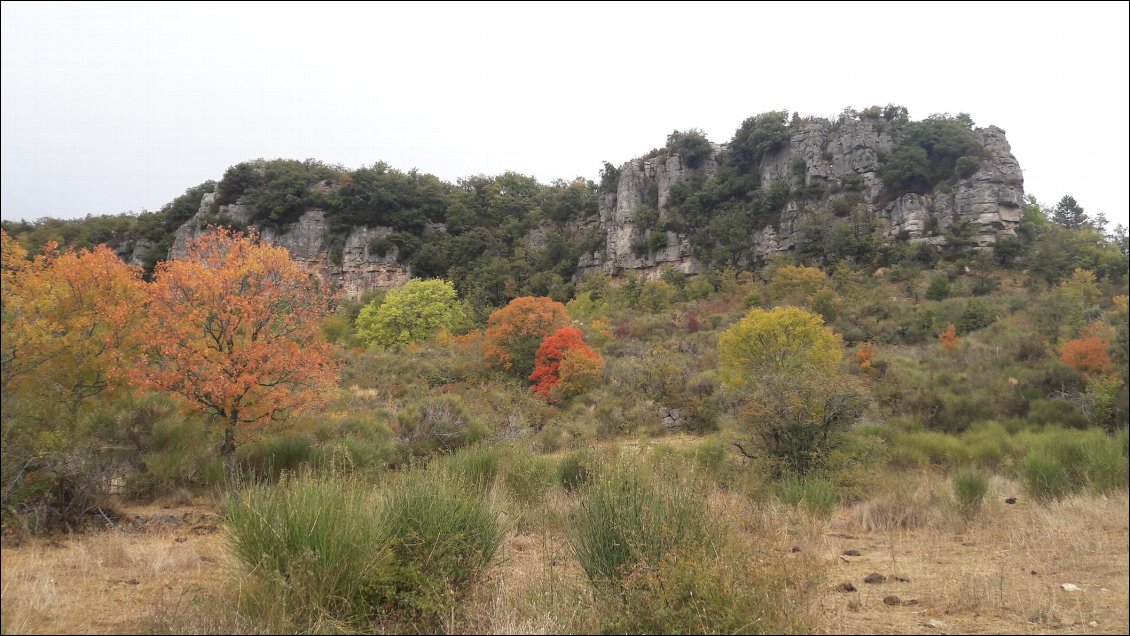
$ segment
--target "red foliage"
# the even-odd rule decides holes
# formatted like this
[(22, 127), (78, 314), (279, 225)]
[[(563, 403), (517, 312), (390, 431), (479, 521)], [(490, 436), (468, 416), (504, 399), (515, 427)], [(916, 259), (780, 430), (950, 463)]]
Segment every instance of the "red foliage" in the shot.
[(954, 356), (956, 353), (958, 343), (960, 338), (956, 333), (955, 326), (953, 323), (949, 323), (947, 328), (943, 333), (938, 336), (946, 353), (950, 356)]
[(689, 333), (695, 333), (701, 330), (701, 326), (700, 322), (697, 317), (694, 313), (688, 313), (686, 323), (686, 328)]
[(584, 342), (582, 332), (575, 327), (565, 327), (558, 330), (551, 336), (543, 340), (535, 355), (535, 368), (528, 378), (535, 383), (531, 391), (550, 399), (552, 390), (561, 383), (560, 369), (562, 360), (567, 356), (583, 356), (597, 362), (600, 356)]
[(1113, 362), (1108, 352), (1109, 344), (1106, 340), (1096, 336), (1090, 336), (1069, 341), (1061, 347), (1061, 362), (1076, 369), (1088, 378), (1092, 378), (1110, 374), (1113, 370)]
[(495, 311), (489, 316), (485, 336), (487, 343), (484, 355), (487, 365), (511, 369), (518, 363), (518, 368), (529, 368), (529, 359), (519, 360), (535, 351), (533, 345), (525, 346), (529, 342), (537, 343), (554, 333), (556, 329), (568, 325), (570, 321), (564, 305), (547, 297), (534, 297), (526, 296), (513, 299), (506, 307)]
[(854, 353), (860, 369), (865, 371), (872, 368), (873, 364), (872, 362), (876, 347), (873, 343), (867, 342), (860, 346), (860, 348)]

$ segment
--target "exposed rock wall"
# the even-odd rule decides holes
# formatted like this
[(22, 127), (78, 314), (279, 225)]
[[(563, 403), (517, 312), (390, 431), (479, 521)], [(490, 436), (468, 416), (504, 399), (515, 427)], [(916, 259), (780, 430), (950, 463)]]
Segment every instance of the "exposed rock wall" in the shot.
[[(785, 179), (793, 191), (820, 186), (833, 193), (817, 201), (790, 200), (780, 212), (778, 222), (749, 236), (749, 246), (757, 258), (794, 248), (796, 226), (805, 214), (848, 194), (840, 187), (846, 178), (856, 183), (861, 208), (884, 227), (888, 236), (942, 245), (947, 230), (956, 223), (967, 224), (972, 244), (982, 247), (991, 245), (998, 237), (1013, 235), (1019, 222), (1023, 197), (1023, 175), (1002, 130), (993, 126), (973, 131), (984, 145), (984, 157), (976, 173), (951, 185), (944, 185), (927, 194), (910, 194), (888, 201), (879, 173), (880, 155), (893, 151), (899, 142), (889, 127), (870, 120), (845, 119), (836, 123), (821, 119), (811, 119), (791, 128), (789, 143), (762, 158), (759, 168), (762, 188)], [(631, 225), (633, 209), (642, 204), (657, 205), (663, 218), (672, 186), (690, 179), (695, 171), (684, 165), (678, 156), (663, 156), (635, 159), (623, 165), (615, 192), (604, 192), (600, 198), (600, 221), (607, 235), (606, 250), (582, 257), (578, 270), (603, 269), (611, 273), (632, 268), (654, 277), (666, 265), (691, 274), (702, 267), (694, 258), (688, 237), (668, 232), (666, 246), (646, 255), (637, 255), (631, 247), (644, 233)], [(718, 168), (713, 158), (697, 169), (707, 178)], [(803, 174), (796, 174), (797, 158), (805, 161)], [(715, 146), (717, 157), (723, 146)]]
[[(280, 232), (268, 227), (261, 230), (261, 239), (270, 244), (286, 248), (293, 259), (306, 271), (322, 280), (339, 286), (346, 297), (356, 299), (367, 291), (398, 287), (410, 279), (409, 266), (397, 262), (397, 250), (394, 245), (383, 257), (370, 252), (369, 245), (373, 239), (385, 237), (392, 231), (390, 227), (353, 227), (338, 252), (327, 245), (326, 212), (320, 209), (309, 209), (286, 231)], [(169, 255), (171, 259), (184, 258), (188, 241), (202, 234), (209, 218), (213, 218), (214, 193), (203, 195), (198, 213), (176, 231)], [(233, 204), (218, 206), (217, 214), (244, 226), (250, 222), (250, 215), (245, 206), (238, 202)]]

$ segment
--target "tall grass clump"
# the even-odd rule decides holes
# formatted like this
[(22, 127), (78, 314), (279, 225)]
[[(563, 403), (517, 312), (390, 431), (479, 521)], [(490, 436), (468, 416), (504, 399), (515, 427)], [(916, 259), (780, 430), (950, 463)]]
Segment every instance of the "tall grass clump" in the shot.
[(814, 473), (804, 475), (788, 474), (781, 477), (777, 485), (777, 491), (778, 497), (783, 503), (794, 506), (802, 505), (813, 515), (824, 518), (830, 517), (840, 504), (840, 494), (834, 481), (826, 476)]
[(963, 518), (968, 519), (975, 517), (980, 510), (989, 490), (989, 479), (984, 473), (974, 470), (961, 470), (956, 473), (953, 478), (954, 498), (957, 509)]
[(531, 505), (543, 500), (548, 492), (554, 486), (555, 474), (553, 462), (548, 459), (534, 455), (526, 451), (517, 451), (512, 455), (511, 460), (505, 471), (503, 480), (510, 495), (523, 505)]
[[(662, 473), (645, 473), (631, 467), (600, 474), (582, 493), (579, 512), (573, 521), (571, 537), (576, 555), (597, 593), (597, 614), (602, 633), (800, 633), (809, 631), (805, 582), (811, 574), (800, 561), (774, 563), (754, 556), (762, 553), (732, 532), (707, 507), (705, 489)], [(781, 581), (795, 581), (796, 585), (784, 585)]]
[(580, 453), (572, 453), (564, 458), (558, 465), (557, 474), (558, 481), (564, 490), (571, 492), (578, 490), (590, 481), (592, 477), (589, 465), (589, 459)]
[(1129, 471), (1124, 439), (1093, 429), (1082, 431), (1054, 429), (1028, 435), (1029, 451), (1018, 466), (1019, 475), (1031, 495), (1040, 500), (1053, 500), (1086, 490), (1098, 494), (1127, 488)]
[(774, 634), (811, 633), (813, 629), (808, 610), (807, 581), (813, 577), (813, 569), (798, 560), (791, 563), (765, 563), (753, 558), (746, 546), (734, 545), (720, 552), (704, 552), (697, 550), (677, 550), (667, 554), (653, 567), (639, 569), (623, 582), (619, 594), (606, 597), (601, 618), (603, 634)]
[(462, 449), (445, 456), (439, 461), (439, 465), (446, 474), (463, 483), (469, 484), (482, 491), (489, 490), (501, 471), (502, 459), (497, 449), (485, 446), (477, 446)]
[(713, 538), (703, 497), (685, 484), (675, 482), (657, 483), (637, 470), (619, 469), (602, 475), (588, 486), (581, 496), (580, 509), (572, 524), (571, 540), (575, 554), (591, 582), (598, 588), (614, 587), (635, 569), (657, 565), (664, 556), (674, 551), (708, 545)]
[(388, 574), (390, 529), (374, 506), (370, 488), (357, 481), (304, 476), (284, 479), (277, 485), (256, 485), (245, 488), (230, 504), (228, 525), (231, 550), (238, 560), (264, 584), (262, 594), (271, 596), (284, 607), (288, 618), (299, 626), (312, 626), (336, 621), (357, 626), (363, 624), (371, 608), (380, 604), (380, 591)]
[(505, 530), (496, 513), (491, 509), (479, 483), (469, 483), (466, 479), (432, 470), (409, 472), (391, 483), (383, 496), (382, 513), (390, 539), (387, 546), (391, 557), (390, 574), (383, 587), (386, 600), (396, 610), (399, 621), (416, 629), (433, 627), (436, 621), (454, 611), (474, 582), (478, 580), (491, 563), (501, 543)]
[(310, 439), (300, 436), (278, 436), (265, 438), (261, 441), (244, 445), (239, 448), (239, 457), (244, 471), (252, 480), (272, 482), (278, 481), (284, 472), (295, 472), (313, 461), (315, 453)]

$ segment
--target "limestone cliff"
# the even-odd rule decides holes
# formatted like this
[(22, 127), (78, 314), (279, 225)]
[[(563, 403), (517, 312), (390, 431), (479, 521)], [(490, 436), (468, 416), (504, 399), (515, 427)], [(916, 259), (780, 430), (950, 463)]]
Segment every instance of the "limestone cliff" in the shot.
[[(943, 245), (947, 230), (956, 223), (963, 224), (968, 241), (979, 247), (991, 245), (998, 237), (1013, 235), (1019, 222), (1023, 197), (1023, 175), (1002, 130), (992, 126), (972, 131), (983, 146), (979, 168), (970, 176), (939, 186), (927, 194), (906, 194), (895, 199), (887, 196), (880, 175), (880, 156), (891, 152), (899, 144), (898, 131), (866, 120), (847, 118), (835, 123), (824, 119), (805, 120), (790, 126), (788, 143), (761, 158), (758, 170), (762, 187), (786, 180), (792, 192), (829, 191), (817, 201), (794, 195), (779, 212), (778, 221), (749, 235), (748, 244), (757, 259), (794, 248), (797, 225), (804, 215), (849, 195), (839, 185), (851, 180), (861, 208), (891, 237)], [(649, 231), (632, 226), (633, 209), (650, 201), (657, 201), (661, 219), (666, 213), (672, 186), (697, 176), (706, 179), (717, 170), (717, 158), (726, 147), (715, 144), (715, 156), (694, 169), (684, 165), (679, 156), (662, 153), (624, 163), (614, 191), (600, 195), (600, 222), (607, 236), (605, 251), (581, 257), (579, 270), (601, 269), (613, 273), (628, 269), (655, 276), (661, 267), (670, 266), (689, 274), (700, 270), (688, 237), (668, 231), (665, 246), (642, 255), (632, 248)]]
[[(392, 230), (387, 227), (353, 227), (349, 233), (339, 251), (328, 246), (326, 212), (320, 209), (309, 209), (291, 227), (281, 232), (269, 227), (261, 228), (260, 235), (262, 240), (270, 244), (286, 248), (292, 256), (306, 271), (322, 280), (339, 286), (346, 297), (356, 299), (367, 291), (393, 288), (402, 285), (410, 279), (409, 266), (398, 263), (397, 247), (393, 246), (383, 257), (370, 252), (371, 240), (387, 236)], [(169, 255), (172, 259), (183, 258), (188, 240), (199, 235), (208, 223), (220, 219), (239, 225), (247, 225), (251, 216), (241, 203), (215, 206), (215, 194), (203, 194), (199, 210), (193, 218), (177, 229)]]

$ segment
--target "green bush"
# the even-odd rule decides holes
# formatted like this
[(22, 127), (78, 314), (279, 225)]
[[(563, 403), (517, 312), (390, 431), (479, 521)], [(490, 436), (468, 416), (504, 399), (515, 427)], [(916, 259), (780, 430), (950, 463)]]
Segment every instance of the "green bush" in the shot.
[(931, 280), (926, 292), (926, 297), (930, 300), (940, 301), (949, 297), (951, 290), (950, 282), (944, 275), (935, 275)]
[(967, 519), (974, 517), (980, 510), (982, 504), (989, 490), (989, 484), (988, 477), (983, 473), (973, 470), (962, 470), (955, 474), (953, 480), (955, 503), (960, 514)]
[(812, 626), (808, 623), (800, 586), (782, 585), (780, 581), (794, 581), (797, 575), (783, 568), (759, 562), (742, 552), (746, 548), (734, 545), (724, 553), (705, 553), (693, 550), (676, 551), (664, 556), (654, 567), (640, 567), (626, 579), (619, 595), (607, 597), (602, 632), (611, 634), (783, 634), (812, 632)]
[(564, 458), (559, 464), (557, 474), (560, 485), (567, 491), (571, 492), (577, 490), (589, 482), (592, 476), (588, 467), (588, 463), (587, 458), (578, 453), (572, 453)]
[(545, 458), (536, 456), (524, 451), (518, 451), (513, 455), (509, 464), (506, 469), (503, 480), (510, 494), (524, 505), (531, 505), (543, 500), (554, 483), (554, 467), (553, 462)]
[(1094, 493), (1103, 493), (1126, 488), (1130, 478), (1124, 440), (1094, 429), (1079, 431), (1053, 429), (1045, 432), (1024, 436), (1029, 443), (1029, 452), (1019, 464), (1019, 476), (1031, 494), (1041, 500), (1059, 499), (1071, 494), (1087, 490)]
[(268, 587), (268, 592), (278, 595), (295, 625), (310, 626), (329, 620), (338, 620), (360, 627), (381, 603), (381, 590), (389, 576), (391, 527), (383, 522), (373, 500), (370, 488), (358, 481), (327, 478), (302, 477), (285, 479), (277, 485), (256, 485), (245, 488), (228, 506), (228, 534), (232, 555)]
[(497, 449), (484, 446), (480, 446), (460, 450), (444, 457), (439, 460), (439, 465), (449, 475), (482, 491), (489, 490), (494, 483), (500, 472), (501, 466), (501, 458)]
[(700, 494), (678, 482), (657, 483), (635, 470), (621, 469), (604, 475), (590, 484), (582, 494), (579, 511), (572, 522), (570, 539), (577, 558), (593, 585), (602, 590), (618, 587), (624, 578), (637, 568), (647, 566), (656, 567), (666, 555), (688, 548), (701, 548), (712, 540), (705, 504)]
[(386, 524), (390, 539), (388, 545), (391, 558), (390, 577), (383, 582), (382, 589), (385, 601), (397, 609), (399, 620), (415, 628), (434, 626), (435, 622), (454, 611), (470, 588), (491, 563), (502, 541), (504, 528), (477, 485), (433, 471), (413, 471), (391, 484), (382, 497), (382, 522)]
[(790, 474), (784, 476), (779, 480), (777, 490), (779, 499), (784, 503), (794, 506), (802, 505), (813, 515), (825, 518), (829, 517), (840, 506), (840, 497), (836, 484), (827, 476), (815, 474), (798, 475)]
[(239, 447), (237, 454), (243, 471), (252, 479), (273, 482), (278, 480), (284, 471), (292, 472), (312, 462), (314, 455), (314, 450), (310, 439), (303, 437), (279, 436), (281, 437), (268, 437), (259, 442), (251, 443)]
[(436, 471), (411, 471), (391, 481), (377, 502), (369, 484), (353, 479), (304, 476), (286, 477), (277, 485), (257, 485), (244, 489), (229, 505), (229, 535), (233, 554), (284, 608), (298, 632), (330, 625), (333, 631), (370, 631), (376, 623), (399, 625), (410, 630), (433, 629), (439, 620), (457, 610), (467, 591), (494, 558), (504, 531), (482, 494), (460, 480)]

